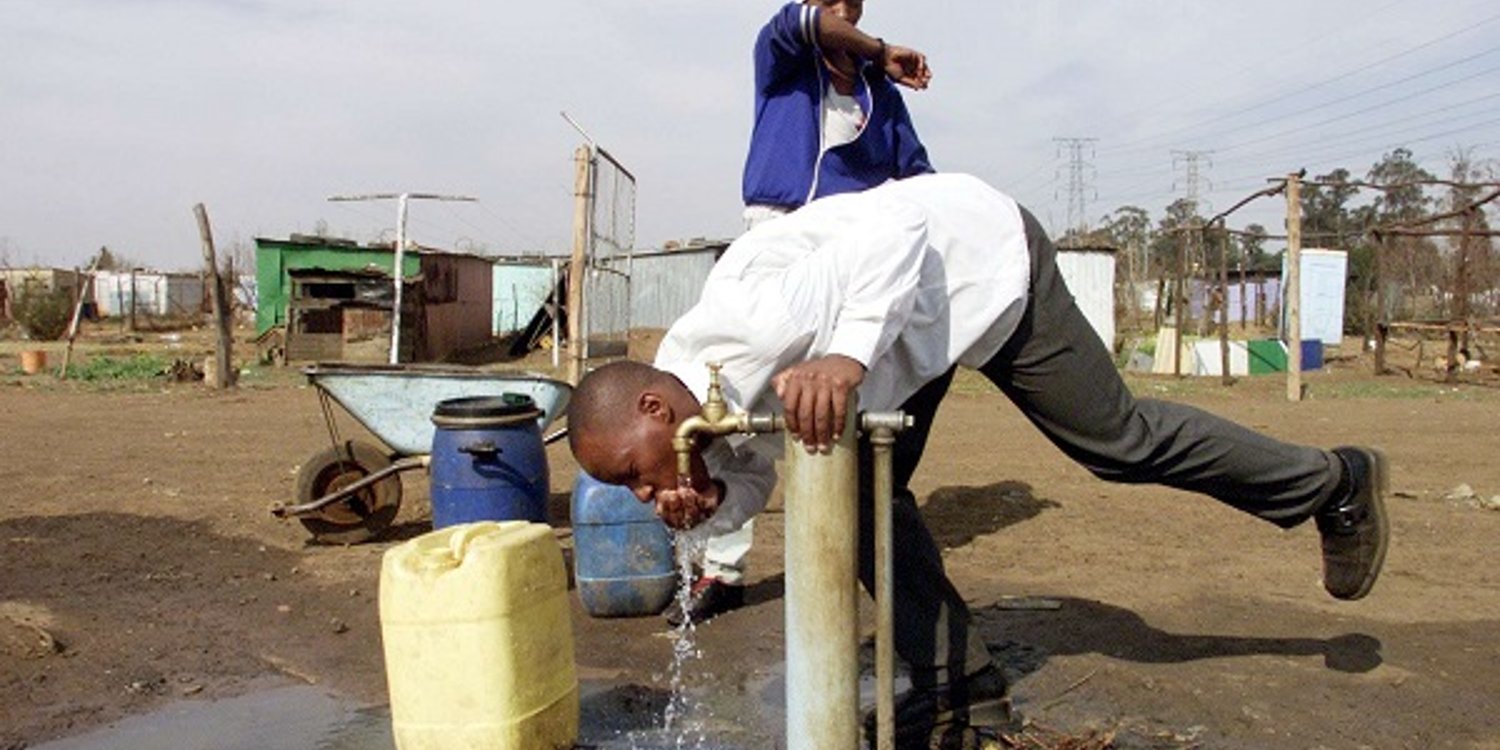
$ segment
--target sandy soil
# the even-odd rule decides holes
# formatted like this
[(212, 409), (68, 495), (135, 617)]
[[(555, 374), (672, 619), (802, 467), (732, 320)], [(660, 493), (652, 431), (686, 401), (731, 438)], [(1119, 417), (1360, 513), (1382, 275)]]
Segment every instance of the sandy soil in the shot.
[[(1203, 499), (1159, 488), (1108, 485), (1095, 480), (1044, 442), (1000, 395), (973, 380), (961, 379), (940, 414), (937, 434), (915, 485), (955, 578), (1012, 678), (1018, 710), (1037, 725), (1073, 735), (1114, 732), (1118, 747), (1303, 748), (1500, 748), (1500, 570), (1495, 566), (1500, 514), (1452, 494), (1463, 483), (1483, 498), (1500, 495), (1500, 391), (1492, 385), (1440, 386), (1429, 379), (1371, 378), (1357, 361), (1308, 377), (1311, 400), (1289, 404), (1280, 378), (1245, 379), (1232, 388), (1166, 379), (1131, 379), (1138, 393), (1184, 400), (1278, 436), (1324, 445), (1354, 441), (1383, 446), (1393, 461), (1393, 543), (1384, 577), (1368, 600), (1337, 603), (1322, 592), (1315, 530), (1277, 531)], [(375, 599), (380, 555), (393, 544), (427, 530), (426, 480), (407, 473), (403, 510), (388, 539), (346, 547), (312, 546), (300, 525), (271, 518), (268, 507), (291, 496), (296, 468), (328, 442), (316, 396), (294, 371), (255, 371), (237, 391), (217, 395), (196, 384), (86, 385), (18, 375), (14, 344), (0, 349), (0, 746), (8, 750), (83, 731), (178, 700), (227, 698), (264, 685), (268, 676), (323, 685), (375, 706), (386, 700)], [(781, 515), (773, 508), (758, 525), (750, 605), (699, 629), (702, 658), (689, 673), (726, 727), (735, 724), (735, 701), (765, 704), (781, 660)], [(592, 620), (574, 603), (580, 676), (660, 692), (671, 647), (659, 618)], [(566, 493), (576, 468), (563, 445), (550, 447), (556, 524), (565, 525)], [(1045, 597), (1061, 604), (1057, 609), (1018, 608), (1016, 597)]]

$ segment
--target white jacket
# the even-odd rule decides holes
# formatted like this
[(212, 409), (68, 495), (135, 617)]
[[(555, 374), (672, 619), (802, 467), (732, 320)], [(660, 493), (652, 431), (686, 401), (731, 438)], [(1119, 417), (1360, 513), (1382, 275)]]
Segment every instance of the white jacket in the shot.
[[(1025, 308), (1031, 269), (1021, 213), (1015, 201), (968, 174), (931, 174), (890, 182), (870, 190), (819, 199), (788, 215), (764, 222), (735, 241), (709, 274), (700, 302), (671, 327), (658, 350), (655, 366), (677, 376), (701, 401), (707, 395), (708, 362), (722, 363), (721, 382), (732, 411), (781, 412), (770, 380), (777, 372), (796, 363), (831, 354), (845, 355), (866, 365), (866, 376), (858, 391), (861, 411), (895, 410), (922, 386), (957, 364), (976, 368), (994, 356), (1013, 332)], [(724, 481), (728, 491), (717, 513), (694, 533), (715, 536), (732, 530), (763, 509), (775, 483), (774, 460), (781, 455), (782, 436), (734, 436), (716, 441), (704, 456), (712, 476)]]

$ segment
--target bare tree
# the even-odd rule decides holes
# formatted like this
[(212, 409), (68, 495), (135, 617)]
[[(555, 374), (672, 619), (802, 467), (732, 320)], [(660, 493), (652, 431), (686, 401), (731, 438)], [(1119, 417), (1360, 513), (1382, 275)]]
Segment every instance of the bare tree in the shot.
[(1445, 307), (1449, 317), (1466, 319), (1476, 314), (1484, 314), (1488, 310), (1476, 309), (1475, 303), (1485, 301), (1497, 285), (1494, 271), (1492, 238), (1479, 235), (1490, 230), (1487, 212), (1483, 209), (1471, 211), (1463, 210), (1481, 198), (1481, 188), (1474, 184), (1485, 180), (1493, 174), (1492, 165), (1475, 161), (1472, 147), (1459, 147), (1450, 151), (1448, 156), (1451, 185), (1444, 200), (1445, 210), (1464, 213), (1448, 222), (1448, 228), (1464, 233), (1446, 240), (1445, 265), (1446, 284)]

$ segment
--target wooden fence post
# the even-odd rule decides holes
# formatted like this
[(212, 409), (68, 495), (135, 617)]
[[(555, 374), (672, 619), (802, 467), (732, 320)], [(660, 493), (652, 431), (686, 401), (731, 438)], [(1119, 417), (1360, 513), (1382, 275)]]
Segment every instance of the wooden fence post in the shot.
[(214, 244), (208, 216), (202, 202), (193, 207), (199, 229), (212, 306), (212, 315), (216, 331), (215, 369), (212, 387), (222, 390), (230, 387), (234, 381), (232, 367), (232, 336), (229, 317), (229, 306), (225, 297), (225, 290), (219, 275)]
[(590, 220), (591, 190), (591, 150), (586, 146), (579, 146), (575, 151), (575, 210), (573, 222), (573, 248), (568, 268), (567, 291), (569, 382), (576, 386), (584, 373), (585, 344), (583, 340), (587, 330), (584, 318), (586, 301), (584, 291), (587, 268), (587, 253), (591, 236)]
[(1235, 384), (1235, 380), (1230, 371), (1230, 353), (1228, 333), (1229, 326), (1228, 313), (1228, 269), (1227, 262), (1229, 237), (1221, 225), (1219, 263), (1219, 287), (1220, 293), (1219, 326), (1219, 332), (1221, 355), (1221, 381), (1223, 385), (1228, 386)]
[(1287, 348), (1287, 399), (1296, 403), (1302, 400), (1301, 370), (1302, 366), (1300, 308), (1300, 274), (1301, 240), (1300, 174), (1290, 174), (1286, 187), (1287, 201), (1287, 239), (1286, 277), (1284, 284)]

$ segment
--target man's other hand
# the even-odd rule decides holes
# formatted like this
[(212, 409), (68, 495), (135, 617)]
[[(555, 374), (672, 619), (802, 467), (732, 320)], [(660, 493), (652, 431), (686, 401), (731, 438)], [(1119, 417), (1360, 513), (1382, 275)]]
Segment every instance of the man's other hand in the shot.
[(830, 355), (794, 365), (775, 375), (771, 382), (783, 404), (786, 429), (798, 438), (810, 452), (829, 453), (833, 444), (841, 437), (845, 422), (849, 396), (863, 381), (865, 369), (857, 360), (841, 355)]
[(682, 487), (658, 490), (655, 494), (656, 513), (668, 527), (679, 530), (683, 530), (693, 528), (709, 518), (717, 509), (721, 499), (718, 484), (712, 481), (708, 481), (701, 484), (694, 482), (694, 487)]

